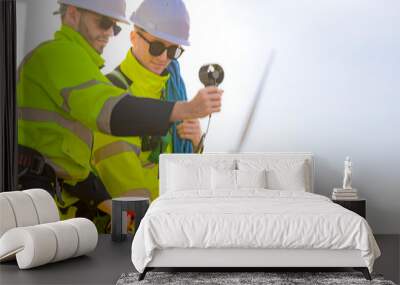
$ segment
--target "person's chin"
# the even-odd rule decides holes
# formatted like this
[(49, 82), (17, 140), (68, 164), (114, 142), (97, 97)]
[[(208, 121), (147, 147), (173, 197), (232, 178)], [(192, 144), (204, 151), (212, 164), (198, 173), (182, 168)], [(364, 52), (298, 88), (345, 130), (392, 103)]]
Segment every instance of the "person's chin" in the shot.
[(153, 65), (151, 69), (152, 72), (157, 74), (159, 75), (164, 71), (166, 67), (164, 65), (160, 65), (154, 64)]
[(97, 45), (93, 46), (96, 51), (100, 54), (102, 54), (104, 50), (105, 46), (106, 45)]
[(102, 41), (97, 44), (95, 46), (96, 51), (100, 54), (102, 54), (107, 44), (107, 42)]

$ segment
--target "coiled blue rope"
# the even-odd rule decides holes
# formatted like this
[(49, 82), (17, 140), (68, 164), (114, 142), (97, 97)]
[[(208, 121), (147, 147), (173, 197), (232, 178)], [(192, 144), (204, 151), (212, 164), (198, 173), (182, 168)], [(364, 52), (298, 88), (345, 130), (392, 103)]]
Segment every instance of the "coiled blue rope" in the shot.
[[(170, 74), (170, 77), (167, 83), (167, 101), (187, 101), (187, 94), (185, 84), (181, 76), (179, 64), (177, 60), (172, 60), (167, 69)], [(173, 153), (193, 153), (193, 147), (191, 141), (186, 139), (182, 139), (178, 136), (177, 131), (177, 125), (181, 122), (175, 122), (172, 127), (172, 133)]]

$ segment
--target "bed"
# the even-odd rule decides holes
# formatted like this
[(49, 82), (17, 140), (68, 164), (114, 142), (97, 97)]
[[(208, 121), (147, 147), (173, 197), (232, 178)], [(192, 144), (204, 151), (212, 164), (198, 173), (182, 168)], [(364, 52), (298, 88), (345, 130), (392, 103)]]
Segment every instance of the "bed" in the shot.
[(314, 160), (311, 153), (242, 153), (238, 154), (166, 154), (160, 156), (160, 195), (151, 205), (137, 230), (132, 245), (132, 262), (140, 274), (139, 279), (142, 280), (147, 272), (155, 268), (212, 267), (236, 268), (242, 271), (246, 268), (295, 267), (351, 267), (362, 271), (366, 279), (370, 279), (374, 261), (379, 256), (380, 252), (367, 221), (360, 216), (334, 203), (328, 198), (314, 193)]

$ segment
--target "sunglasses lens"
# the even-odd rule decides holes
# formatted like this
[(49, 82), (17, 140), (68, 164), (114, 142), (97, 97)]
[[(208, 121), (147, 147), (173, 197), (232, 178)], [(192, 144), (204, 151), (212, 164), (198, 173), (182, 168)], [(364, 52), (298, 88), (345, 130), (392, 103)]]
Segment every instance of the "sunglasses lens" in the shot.
[(177, 50), (177, 47), (175, 46), (170, 46), (169, 48), (168, 46), (167, 53), (167, 57), (170, 59), (175, 59)]
[(163, 43), (158, 41), (155, 41), (150, 43), (149, 51), (152, 56), (159, 56), (164, 52), (166, 48), (164, 44)]
[(173, 59), (177, 59), (182, 55), (183, 51), (183, 49), (177, 46), (170, 46), (168, 49), (167, 54), (168, 58), (172, 60)]
[(114, 36), (117, 36), (121, 31), (123, 29), (116, 24), (114, 24), (113, 27)]
[(99, 22), (99, 27), (104, 30), (108, 30), (109, 29), (114, 25), (114, 21), (111, 19), (107, 17), (102, 17)]

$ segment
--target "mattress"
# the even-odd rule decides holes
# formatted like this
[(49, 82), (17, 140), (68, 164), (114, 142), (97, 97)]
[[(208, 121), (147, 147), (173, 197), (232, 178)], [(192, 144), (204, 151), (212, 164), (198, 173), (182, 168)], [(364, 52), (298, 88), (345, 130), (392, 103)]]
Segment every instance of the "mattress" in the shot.
[(367, 267), (372, 272), (374, 260), (381, 254), (371, 230), (364, 218), (334, 203), (326, 197), (316, 194), (306, 192), (257, 189), (242, 189), (238, 191), (231, 191), (227, 190), (210, 193), (195, 191), (168, 192), (161, 196), (153, 202), (138, 229), (132, 244), (132, 261), (136, 269), (141, 273), (153, 258), (155, 250), (175, 248), (186, 249), (220, 249), (224, 248), (269, 249), (310, 249), (359, 250)]

